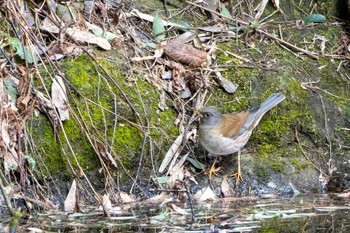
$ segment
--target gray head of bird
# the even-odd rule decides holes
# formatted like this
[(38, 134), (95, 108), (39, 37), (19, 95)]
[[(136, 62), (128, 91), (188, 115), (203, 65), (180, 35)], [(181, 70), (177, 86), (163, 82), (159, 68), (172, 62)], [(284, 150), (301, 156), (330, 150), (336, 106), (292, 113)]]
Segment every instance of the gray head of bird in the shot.
[(202, 108), (193, 111), (200, 117), (200, 126), (214, 126), (222, 119), (223, 115), (216, 109), (212, 107), (202, 107)]

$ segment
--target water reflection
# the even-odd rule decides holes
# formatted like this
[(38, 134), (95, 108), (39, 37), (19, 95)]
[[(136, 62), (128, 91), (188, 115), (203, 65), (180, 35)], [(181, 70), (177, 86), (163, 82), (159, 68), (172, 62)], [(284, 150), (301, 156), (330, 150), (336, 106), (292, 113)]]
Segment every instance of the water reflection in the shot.
[[(17, 232), (97, 232), (270, 232), (350, 232), (350, 219), (348, 201), (335, 200), (328, 195), (320, 195), (316, 196), (300, 196), (292, 198), (278, 198), (250, 197), (224, 199), (211, 203), (195, 203), (195, 222), (192, 222), (191, 210), (186, 207), (176, 203), (171, 203), (163, 206), (146, 204), (125, 206), (108, 218), (102, 216), (102, 212), (98, 211), (82, 214), (53, 213), (41, 214), (23, 219), (18, 227)], [(0, 232), (8, 232), (9, 226), (8, 222), (2, 221)]]

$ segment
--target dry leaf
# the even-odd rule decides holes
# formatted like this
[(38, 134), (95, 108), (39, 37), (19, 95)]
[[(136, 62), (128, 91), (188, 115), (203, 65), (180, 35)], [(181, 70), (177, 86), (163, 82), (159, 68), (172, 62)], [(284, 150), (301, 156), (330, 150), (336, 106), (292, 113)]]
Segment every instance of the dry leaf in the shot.
[(136, 62), (148, 60), (152, 60), (158, 58), (160, 58), (163, 54), (163, 48), (157, 44), (157, 48), (154, 52), (154, 55), (153, 56), (137, 57), (131, 58), (132, 61), (136, 61)]
[(39, 233), (46, 232), (38, 228), (32, 227), (28, 227), (27, 229), (32, 233)]
[(216, 70), (218, 71), (215, 71), (215, 72), (217, 76), (217, 80), (218, 82), (222, 87), (225, 91), (231, 94), (235, 93), (236, 89), (237, 91), (238, 85), (238, 84), (233, 83), (227, 79), (222, 76), (220, 71)]
[(349, 199), (350, 197), (350, 192), (344, 192), (346, 193), (341, 193), (336, 195), (337, 198), (342, 199)]
[(136, 198), (134, 198), (125, 192), (121, 192), (119, 193), (120, 197), (122, 203), (129, 203), (137, 201), (134, 199)]
[(175, 61), (170, 61), (166, 62), (166, 65), (172, 68), (172, 87), (174, 92), (178, 93), (182, 92), (185, 88), (186, 87), (185, 82), (183, 77), (186, 72), (186, 71), (183, 66)]
[(60, 120), (62, 121), (69, 120), (69, 110), (67, 105), (68, 101), (65, 85), (61, 76), (57, 75), (54, 77), (52, 85), (51, 90), (52, 103), (56, 108), (59, 114)]
[[(64, 32), (68, 35), (73, 39), (79, 42), (82, 42), (91, 44), (95, 44), (103, 49), (107, 50), (111, 50), (111, 45), (108, 41), (107, 39), (96, 36), (94, 34), (87, 31), (84, 31), (78, 28), (67, 28)], [(53, 33), (57, 34), (61, 31), (60, 30), (49, 18), (45, 18), (42, 23), (40, 27), (40, 29)]]
[(104, 159), (106, 160), (106, 164), (111, 171), (117, 171), (118, 169), (117, 163), (116, 162), (112, 155), (107, 151), (105, 144), (100, 141), (97, 139), (94, 140), (97, 145), (98, 151), (103, 158)]
[(187, 215), (190, 214), (183, 209), (179, 207), (174, 204), (171, 204), (171, 206), (175, 212), (176, 212), (182, 215)]
[(197, 34), (191, 31), (186, 31), (186, 32), (181, 34), (172, 40), (172, 42), (181, 43), (181, 44), (189, 42), (193, 40), (197, 37)]
[(256, 12), (257, 12), (255, 16), (255, 20), (258, 20), (260, 18), (264, 11), (269, 0), (262, 0), (254, 10)]
[(180, 146), (183, 139), (183, 134), (180, 134), (174, 142), (170, 148), (167, 152), (159, 168), (159, 173), (163, 173), (165, 169), (169, 164), (174, 157), (178, 157), (174, 155), (177, 153), (177, 152)]
[[(124, 13), (128, 18), (130, 17), (134, 17), (136, 16), (144, 20), (148, 21), (153, 22), (154, 18), (154, 16), (153, 16), (139, 12), (137, 9), (132, 9), (130, 13)], [(172, 23), (168, 21), (163, 20), (162, 22), (164, 26), (171, 26), (182, 29), (187, 29), (186, 27), (179, 24), (173, 23)]]
[(112, 205), (108, 195), (106, 194), (104, 194), (102, 198), (102, 202), (101, 204), (104, 212), (104, 216), (106, 217), (109, 216), (110, 212), (111, 208), (112, 210)]
[(207, 188), (204, 188), (199, 191), (194, 195), (194, 199), (198, 200), (199, 201), (203, 201), (212, 200), (216, 199), (216, 195), (215, 194), (210, 187), (205, 187)]
[(25, 71), (23, 74), (21, 79), (20, 80), (17, 88), (19, 93), (19, 96), (17, 100), (17, 106), (20, 110), (25, 111), (23, 110), (27, 109), (29, 101), (31, 100), (31, 79), (28, 73)]
[(171, 189), (172, 188), (173, 188), (177, 180), (182, 181), (184, 178), (184, 173), (182, 167), (177, 167), (172, 169), (171, 174), (167, 182), (167, 187)]
[(191, 45), (175, 42), (177, 41), (170, 41), (165, 45), (163, 46), (164, 50), (165, 53), (174, 60), (187, 65), (194, 67), (201, 67), (201, 66), (206, 64), (207, 62), (207, 58), (208, 56), (206, 52), (196, 49)]
[(64, 211), (71, 212), (75, 212), (75, 208), (77, 204), (77, 186), (75, 178), (73, 181), (69, 192), (64, 203)]
[(222, 192), (224, 197), (230, 197), (234, 196), (234, 192), (233, 191), (229, 185), (228, 181), (227, 180), (227, 176), (224, 176), (222, 181), (221, 188)]

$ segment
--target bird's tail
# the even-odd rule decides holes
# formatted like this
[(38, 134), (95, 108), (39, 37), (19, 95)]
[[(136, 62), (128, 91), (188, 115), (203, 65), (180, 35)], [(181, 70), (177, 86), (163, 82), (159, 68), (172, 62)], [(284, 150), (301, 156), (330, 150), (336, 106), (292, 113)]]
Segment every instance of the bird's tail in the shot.
[(263, 115), (264, 114), (279, 103), (286, 98), (285, 97), (285, 96), (279, 93), (274, 93), (263, 102), (258, 108), (258, 112)]
[(264, 114), (283, 100), (285, 99), (285, 96), (279, 93), (274, 93), (269, 97), (259, 106), (255, 108), (250, 110), (250, 115), (241, 130), (241, 132), (243, 132), (248, 129), (253, 130), (259, 122)]

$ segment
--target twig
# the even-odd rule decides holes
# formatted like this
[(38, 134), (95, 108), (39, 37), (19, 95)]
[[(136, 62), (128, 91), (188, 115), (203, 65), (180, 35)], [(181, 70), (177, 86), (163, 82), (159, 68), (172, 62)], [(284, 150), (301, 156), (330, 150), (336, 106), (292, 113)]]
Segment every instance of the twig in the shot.
[[(117, 82), (112, 78), (108, 72), (86, 49), (83, 49), (84, 52), (94, 61), (95, 61), (98, 66), (105, 74), (108, 78), (115, 86), (119, 91), (124, 99), (126, 101), (130, 108), (136, 116), (142, 128), (141, 131), (143, 135), (143, 141), (141, 153), (139, 162), (142, 162), (146, 140), (147, 134), (146, 136), (145, 127), (143, 121), (140, 115), (136, 110), (133, 105), (130, 101), (127, 96)], [(138, 178), (137, 176), (136, 179), (135, 178), (134, 182), (137, 182), (137, 178)]]
[(320, 99), (322, 104), (322, 108), (324, 115), (324, 121), (326, 134), (326, 138), (328, 142), (329, 146), (329, 153), (328, 172), (331, 176), (333, 172), (333, 150), (333, 146), (331, 138), (329, 131), (328, 122), (328, 118), (326, 113), (326, 109), (325, 108), (323, 99), (321, 95), (317, 92), (316, 92)]
[(303, 148), (300, 142), (298, 134), (297, 128), (295, 128), (295, 136), (299, 146), (305, 158), (314, 166), (316, 170), (320, 172), (323, 176), (328, 177), (328, 175), (327, 175), (323, 172), (322, 171), (319, 167), (317, 167), (315, 163), (306, 155), (306, 153)]
[(311, 84), (313, 83), (300, 83), (302, 88), (305, 89), (309, 89), (307, 88), (317, 90), (324, 92), (324, 93), (332, 96), (339, 99), (346, 100), (350, 100), (350, 99), (346, 98), (340, 97), (325, 90), (321, 89), (321, 88), (310, 85)]
[(300, 52), (311, 57), (312, 58), (317, 60), (320, 58), (309, 51), (298, 47), (292, 44), (288, 43), (288, 42), (277, 37), (276, 36), (262, 30), (259, 30), (258, 28), (257, 32), (261, 33), (272, 39), (273, 39), (290, 48)]
[[(230, 67), (241, 68), (252, 69), (256, 69), (265, 71), (278, 72), (279, 70), (277, 69), (265, 67), (252, 66), (246, 65), (218, 65), (214, 68), (225, 68)], [(223, 70), (218, 69), (221, 71)], [(204, 67), (203, 69), (205, 69)]]
[[(15, 213), (14, 209), (11, 204), (9, 197), (8, 198), (7, 194), (5, 190), (5, 186), (4, 188), (1, 177), (0, 179), (0, 189), (3, 197), (5, 201), (5, 203), (7, 207), (9, 212), (10, 212), (10, 213), (12, 217)], [(4, 178), (3, 174), (2, 175)]]
[(188, 198), (191, 210), (192, 224), (194, 224), (196, 220), (195, 214), (193, 206), (193, 204), (189, 189), (187, 185), (186, 186), (186, 181), (183, 182), (183, 183), (186, 189), (186, 194)]
[(185, 2), (191, 5), (195, 6), (211, 13), (226, 19), (234, 21), (239, 23), (243, 25), (248, 25), (248, 23), (244, 21), (237, 19), (232, 18), (221, 14), (208, 8), (202, 6), (195, 3), (194, 3), (187, 1)]

